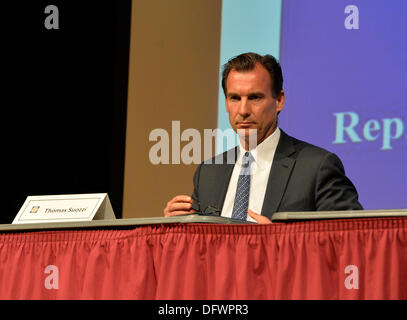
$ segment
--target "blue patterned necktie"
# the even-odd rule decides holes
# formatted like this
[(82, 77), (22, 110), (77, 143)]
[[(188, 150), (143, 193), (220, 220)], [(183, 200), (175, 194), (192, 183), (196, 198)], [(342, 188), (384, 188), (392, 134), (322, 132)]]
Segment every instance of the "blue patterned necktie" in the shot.
[(246, 220), (247, 216), (248, 206), (249, 202), (250, 184), (250, 163), (254, 160), (250, 152), (246, 152), (242, 160), (242, 168), (238, 180), (235, 199), (232, 214), (232, 218), (235, 219)]

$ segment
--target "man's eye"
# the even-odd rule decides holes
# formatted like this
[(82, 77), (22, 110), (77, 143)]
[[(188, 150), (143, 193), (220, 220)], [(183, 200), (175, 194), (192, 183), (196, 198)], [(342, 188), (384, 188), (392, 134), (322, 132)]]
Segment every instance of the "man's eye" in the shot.
[(239, 98), (238, 96), (230, 96), (230, 100), (236, 101), (240, 99)]
[(259, 95), (252, 95), (254, 96), (250, 96), (249, 99), (252, 100), (257, 100), (261, 99), (261, 96)]

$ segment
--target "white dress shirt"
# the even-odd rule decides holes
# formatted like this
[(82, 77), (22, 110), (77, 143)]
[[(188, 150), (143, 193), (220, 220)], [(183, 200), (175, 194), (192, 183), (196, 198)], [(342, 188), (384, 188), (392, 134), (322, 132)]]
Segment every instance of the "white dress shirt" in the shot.
[[(256, 213), (261, 214), (265, 194), (270, 171), (277, 146), (280, 136), (280, 131), (278, 126), (275, 131), (255, 148), (250, 151), (254, 159), (251, 165), (250, 196), (249, 194), (249, 209)], [(231, 218), (232, 214), (238, 180), (240, 172), (242, 168), (242, 159), (246, 151), (243, 146), (241, 141), (239, 139), (239, 154), (231, 176), (221, 214), (222, 216)], [(247, 221), (256, 222), (248, 214), (247, 216)]]

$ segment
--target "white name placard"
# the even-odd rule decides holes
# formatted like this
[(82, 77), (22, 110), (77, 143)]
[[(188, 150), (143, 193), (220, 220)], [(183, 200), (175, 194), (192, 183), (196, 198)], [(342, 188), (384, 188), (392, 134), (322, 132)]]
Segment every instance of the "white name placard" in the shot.
[(86, 221), (108, 219), (116, 219), (107, 193), (101, 193), (99, 194), (51, 195), (41, 196), (28, 196), (12, 223), (14, 224), (35, 223), (64, 222)]

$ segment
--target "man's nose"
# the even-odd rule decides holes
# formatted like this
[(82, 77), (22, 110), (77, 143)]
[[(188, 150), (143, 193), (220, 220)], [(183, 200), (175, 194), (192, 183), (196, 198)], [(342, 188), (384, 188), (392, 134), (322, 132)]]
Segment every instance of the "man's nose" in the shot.
[(239, 105), (239, 109), (238, 111), (241, 116), (246, 116), (250, 114), (250, 106), (248, 102), (248, 99), (244, 97), (242, 97)]

